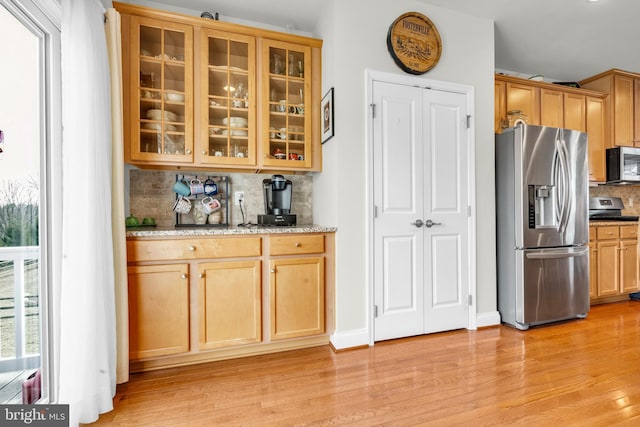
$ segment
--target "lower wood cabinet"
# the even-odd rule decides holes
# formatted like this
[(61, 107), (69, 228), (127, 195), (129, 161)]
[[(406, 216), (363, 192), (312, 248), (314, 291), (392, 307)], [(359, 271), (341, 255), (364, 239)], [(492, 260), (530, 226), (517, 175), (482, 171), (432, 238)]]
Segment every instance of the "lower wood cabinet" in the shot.
[(250, 261), (218, 262), (198, 263), (198, 293), (199, 349), (208, 349), (260, 342), (262, 338), (261, 329), (261, 281), (260, 268), (261, 264), (259, 260)]
[(327, 302), (333, 283), (333, 233), (293, 233), (285, 236), (278, 234), (239, 236), (180, 238), (131, 238), (127, 240), (129, 283), (130, 370), (133, 372), (328, 344), (328, 332), (333, 323), (327, 323), (327, 312), (334, 310)]
[(270, 337), (274, 340), (318, 334), (325, 332), (324, 275), (324, 257), (307, 257), (305, 258), (277, 259), (270, 261)]
[(629, 299), (628, 294), (639, 290), (638, 279), (638, 241), (637, 237), (638, 225), (634, 223), (633, 225), (606, 225), (590, 227), (591, 271), (590, 269), (591, 283), (591, 304)]
[(140, 359), (189, 352), (189, 296), (188, 265), (183, 263), (168, 265), (138, 266), (128, 266), (129, 328), (129, 349), (130, 359)]
[(325, 332), (325, 279), (324, 274), (325, 268), (324, 257), (316, 255), (325, 253), (325, 236), (321, 234), (307, 235), (271, 236), (268, 241), (267, 250), (270, 257), (269, 293), (270, 297), (270, 339), (277, 340), (319, 334)]

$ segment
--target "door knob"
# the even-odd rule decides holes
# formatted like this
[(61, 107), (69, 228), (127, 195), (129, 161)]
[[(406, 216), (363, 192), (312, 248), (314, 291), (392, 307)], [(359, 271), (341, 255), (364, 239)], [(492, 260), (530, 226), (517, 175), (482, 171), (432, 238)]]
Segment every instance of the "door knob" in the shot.
[(430, 228), (435, 225), (441, 225), (443, 224), (434, 222), (430, 219), (427, 219), (425, 223), (425, 227)]
[(423, 222), (421, 219), (417, 219), (416, 221), (411, 223), (411, 225), (413, 225), (417, 227), (418, 228), (422, 227), (424, 223)]

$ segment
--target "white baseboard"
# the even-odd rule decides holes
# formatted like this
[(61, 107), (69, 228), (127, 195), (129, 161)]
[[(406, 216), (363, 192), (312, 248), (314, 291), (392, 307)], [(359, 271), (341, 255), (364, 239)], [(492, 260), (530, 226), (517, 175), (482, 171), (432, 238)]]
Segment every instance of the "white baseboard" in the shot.
[[(337, 350), (339, 350), (370, 345), (369, 344), (369, 329), (363, 328), (364, 329), (333, 333), (330, 337), (331, 345)], [(492, 312), (478, 313), (476, 316), (476, 328), (500, 325), (501, 321), (500, 315), (498, 311), (494, 311)]]
[(343, 332), (336, 332), (330, 336), (330, 341), (333, 347), (338, 350), (356, 347), (367, 346), (369, 345), (369, 331), (365, 328), (366, 329), (355, 330)]
[(498, 311), (494, 311), (492, 312), (478, 313), (476, 316), (476, 325), (478, 328), (482, 327), (495, 326), (501, 324), (501, 320), (500, 315)]

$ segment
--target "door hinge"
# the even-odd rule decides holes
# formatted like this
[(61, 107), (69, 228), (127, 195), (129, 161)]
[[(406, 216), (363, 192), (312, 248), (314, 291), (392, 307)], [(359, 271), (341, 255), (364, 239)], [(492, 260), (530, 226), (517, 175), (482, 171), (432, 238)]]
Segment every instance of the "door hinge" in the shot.
[(471, 115), (467, 115), (466, 118), (466, 126), (468, 130), (470, 127)]
[(472, 306), (472, 295), (468, 295), (468, 300), (469, 300), (468, 302), (469, 306)]
[(376, 104), (372, 103), (371, 105), (370, 103), (372, 118), (375, 118), (375, 110)]
[(378, 316), (378, 306), (376, 305), (374, 305), (374, 318), (377, 318)]

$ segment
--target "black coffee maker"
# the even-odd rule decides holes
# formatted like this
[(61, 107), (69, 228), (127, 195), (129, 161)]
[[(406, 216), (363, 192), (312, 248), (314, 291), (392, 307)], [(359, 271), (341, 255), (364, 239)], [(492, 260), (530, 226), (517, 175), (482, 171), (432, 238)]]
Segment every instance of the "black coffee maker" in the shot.
[(263, 179), (265, 214), (258, 216), (258, 224), (262, 225), (277, 226), (291, 226), (296, 225), (296, 215), (290, 213), (291, 209), (292, 193), (292, 182), (281, 175), (274, 175), (269, 179)]

